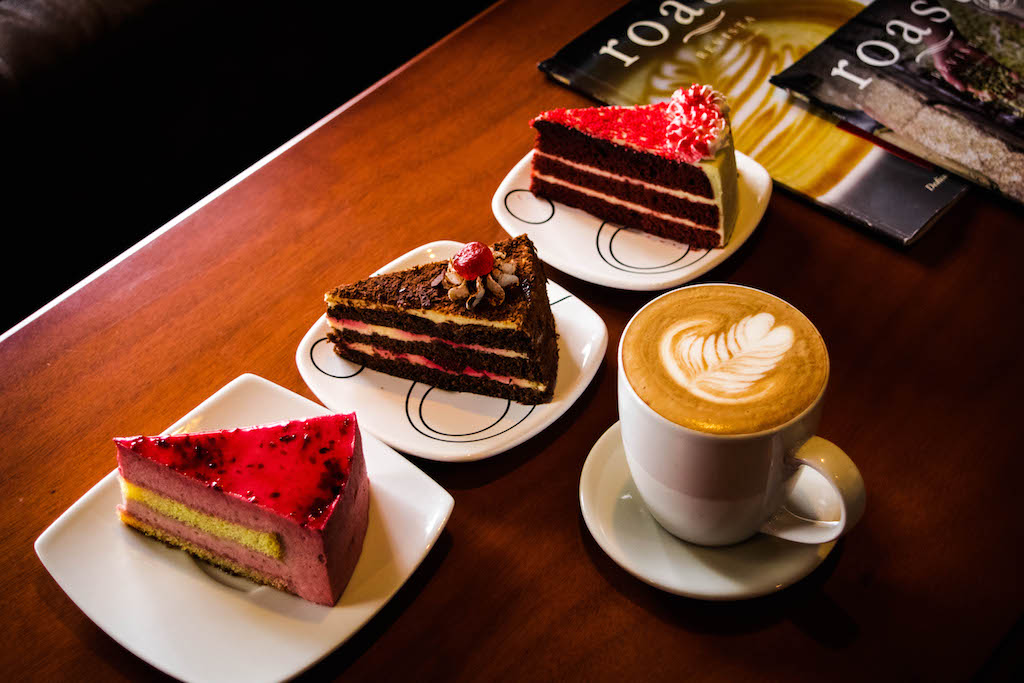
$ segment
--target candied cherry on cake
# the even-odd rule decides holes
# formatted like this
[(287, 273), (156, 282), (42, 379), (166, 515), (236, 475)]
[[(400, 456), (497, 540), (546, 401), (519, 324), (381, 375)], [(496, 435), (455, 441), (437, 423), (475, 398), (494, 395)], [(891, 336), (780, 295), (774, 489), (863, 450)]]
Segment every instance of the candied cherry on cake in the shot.
[(478, 241), (474, 241), (466, 244), (452, 259), (451, 263), (457, 274), (465, 280), (474, 280), (490, 273), (494, 266), (494, 256), (488, 246)]

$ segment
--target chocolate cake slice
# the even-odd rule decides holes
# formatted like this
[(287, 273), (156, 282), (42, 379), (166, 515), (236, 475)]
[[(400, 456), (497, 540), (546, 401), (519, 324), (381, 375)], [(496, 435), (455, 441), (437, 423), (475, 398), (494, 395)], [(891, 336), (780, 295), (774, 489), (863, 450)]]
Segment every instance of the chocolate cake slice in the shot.
[(358, 562), (367, 528), (370, 494), (359, 429), (354, 414), (322, 416), (270, 425), (201, 433), (115, 438), (123, 504), (117, 507), (120, 518), (127, 525), (235, 573), (324, 605), (334, 605), (342, 594)]
[(337, 287), (325, 295), (330, 338), (339, 356), (377, 371), (454, 391), (464, 391), (534, 404), (552, 401), (557, 373), (557, 337), (547, 293), (545, 272), (531, 241), (524, 235), (489, 246), (476, 242), (468, 244), (449, 261), (423, 265)]
[(614, 106), (577, 109), (557, 109), (544, 112), (530, 122), (537, 132), (532, 162), (530, 189), (535, 195), (586, 211), (604, 220), (702, 248), (722, 247), (727, 243), (735, 226), (737, 206), (737, 169), (725, 98), (709, 86), (695, 85), (686, 90), (677, 90), (669, 101), (633, 107)]

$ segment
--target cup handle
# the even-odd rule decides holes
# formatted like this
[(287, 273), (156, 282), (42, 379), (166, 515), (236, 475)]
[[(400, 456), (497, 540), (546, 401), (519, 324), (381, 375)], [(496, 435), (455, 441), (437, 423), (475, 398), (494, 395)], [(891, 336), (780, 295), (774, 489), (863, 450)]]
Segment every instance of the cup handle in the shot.
[(833, 443), (815, 435), (806, 442), (791, 456), (796, 462), (797, 467), (808, 466), (822, 475), (831, 488), (839, 509), (839, 519), (826, 521), (805, 518), (791, 511), (787, 505), (789, 497), (761, 528), (761, 532), (795, 542), (818, 544), (833, 541), (856, 524), (863, 514), (865, 503), (865, 488), (860, 472), (846, 453)]

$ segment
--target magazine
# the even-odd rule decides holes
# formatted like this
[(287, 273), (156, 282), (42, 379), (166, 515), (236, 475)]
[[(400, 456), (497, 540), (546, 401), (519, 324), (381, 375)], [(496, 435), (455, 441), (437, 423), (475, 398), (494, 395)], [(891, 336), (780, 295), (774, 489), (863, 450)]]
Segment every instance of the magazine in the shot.
[(1024, 203), (1024, 8), (1005, 2), (976, 3), (959, 0), (876, 0), (820, 45), (770, 81), (806, 97), (864, 131), (983, 186)]
[(696, 82), (710, 84), (729, 98), (736, 149), (763, 164), (777, 184), (900, 243), (907, 245), (919, 237), (964, 193), (970, 184), (930, 164), (915, 163), (838, 126), (839, 118), (771, 85), (768, 78), (796, 62), (865, 7), (854, 0), (710, 0), (681, 2), (635, 0), (620, 8), (538, 65), (541, 70), (559, 82), (605, 105), (645, 104), (668, 99), (673, 91)]

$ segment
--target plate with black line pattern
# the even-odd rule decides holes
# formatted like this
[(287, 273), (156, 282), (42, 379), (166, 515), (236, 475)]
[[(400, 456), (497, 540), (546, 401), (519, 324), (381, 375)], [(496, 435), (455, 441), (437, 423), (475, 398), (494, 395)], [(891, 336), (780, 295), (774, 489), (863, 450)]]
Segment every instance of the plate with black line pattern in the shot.
[[(472, 461), (490, 457), (525, 442), (555, 421), (578, 399), (596, 374), (607, 348), (608, 334), (603, 320), (588, 306), (559, 285), (548, 280), (548, 294), (558, 335), (559, 361), (554, 399), (548, 404), (532, 405), (470, 393), (446, 391), (426, 384), (377, 372), (336, 356), (327, 335), (329, 327), (323, 314), (304, 336), (297, 349), (296, 361), (300, 375), (319, 400), (334, 411), (357, 411), (360, 427), (399, 451), (427, 459), (441, 461)], [(447, 260), (463, 246), (461, 242), (439, 241), (416, 248), (378, 270), (376, 274), (401, 270), (423, 263)]]
[(766, 210), (772, 189), (772, 181), (764, 167), (742, 153), (736, 153), (739, 192), (737, 221), (730, 242), (724, 248), (700, 249), (605, 221), (581, 210), (535, 196), (529, 191), (532, 150), (516, 164), (499, 186), (492, 199), (492, 210), (501, 227), (512, 237), (526, 233), (534, 243), (542, 260), (564, 272), (592, 283), (624, 290), (655, 291), (677, 287), (706, 273), (736, 252), (755, 230)]

